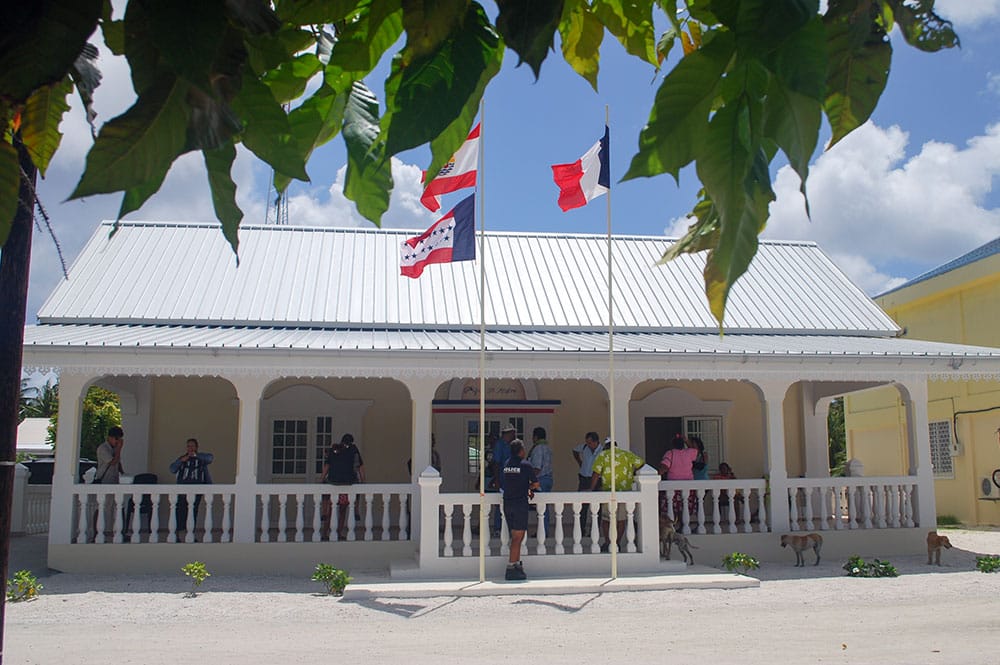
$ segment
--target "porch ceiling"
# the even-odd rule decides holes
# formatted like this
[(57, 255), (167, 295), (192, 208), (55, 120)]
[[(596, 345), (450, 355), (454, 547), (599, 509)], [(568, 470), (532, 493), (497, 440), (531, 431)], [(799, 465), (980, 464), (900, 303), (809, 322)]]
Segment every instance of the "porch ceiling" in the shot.
[[(275, 350), (307, 353), (316, 351), (377, 352), (385, 351), (478, 352), (480, 343), (478, 330), (395, 330), (272, 328), (183, 326), (94, 325), (47, 324), (25, 327), (25, 352), (43, 354), (48, 350), (142, 349), (151, 350), (202, 349), (214, 351)], [(957, 362), (984, 360), (1000, 363), (1000, 349), (905, 339), (825, 335), (776, 335), (645, 332), (615, 332), (615, 352), (629, 354), (659, 354), (681, 356), (735, 356), (945, 359)], [(607, 353), (607, 333), (599, 332), (487, 331), (485, 341), (488, 352)]]

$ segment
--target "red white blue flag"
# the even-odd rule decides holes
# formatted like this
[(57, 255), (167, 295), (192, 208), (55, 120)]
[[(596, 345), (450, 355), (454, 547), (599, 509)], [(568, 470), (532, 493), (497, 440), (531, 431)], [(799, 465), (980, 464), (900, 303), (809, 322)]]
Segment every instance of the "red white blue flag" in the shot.
[(475, 195), (472, 194), (458, 204), (446, 215), (420, 235), (408, 239), (401, 243), (400, 254), (400, 274), (413, 278), (420, 277), (426, 265), (471, 260), (476, 259), (475, 244)]
[(433, 213), (441, 208), (440, 196), (461, 189), (476, 186), (480, 136), (480, 127), (478, 123), (472, 130), (464, 143), (432, 180), (427, 183), (427, 171), (423, 171), (423, 180), (426, 184), (425, 189), (420, 199), (423, 205)]
[(594, 199), (610, 191), (609, 140), (609, 130), (606, 125), (604, 136), (577, 161), (569, 164), (552, 165), (553, 178), (560, 191), (558, 205), (564, 212), (574, 208), (582, 207)]

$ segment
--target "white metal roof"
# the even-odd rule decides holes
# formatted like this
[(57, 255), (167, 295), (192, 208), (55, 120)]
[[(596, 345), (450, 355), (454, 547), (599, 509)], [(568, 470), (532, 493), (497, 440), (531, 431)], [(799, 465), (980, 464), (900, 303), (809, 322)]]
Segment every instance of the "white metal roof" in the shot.
[[(175, 344), (187, 333), (177, 326), (195, 326), (199, 343), (232, 335), (238, 347), (263, 334), (269, 347), (284, 334), (297, 340), (324, 337), (315, 330), (256, 330), (252, 328), (356, 329), (333, 344), (378, 330), (401, 330), (390, 344), (408, 346), (408, 341), (435, 330), (476, 330), (479, 324), (478, 261), (429, 267), (419, 280), (399, 276), (398, 244), (415, 231), (316, 227), (243, 225), (240, 230), (240, 267), (216, 224), (124, 222), (112, 237), (110, 222), (102, 224), (38, 314), (41, 326), (30, 332), (31, 344), (46, 344), (50, 324), (101, 324), (169, 326), (158, 331), (142, 327), (120, 332), (143, 344), (169, 334)], [(605, 236), (525, 233), (486, 233), (486, 326), (496, 334), (502, 330), (562, 333), (552, 344), (563, 347), (574, 333), (607, 329)], [(740, 333), (891, 337), (899, 328), (812, 243), (761, 241), (757, 258), (733, 290), (726, 311), (726, 340)], [(711, 333), (702, 339), (718, 338), (718, 328), (706, 305), (702, 279), (704, 257), (686, 255), (664, 266), (653, 265), (672, 241), (663, 237), (614, 237), (615, 325), (618, 332)], [(82, 343), (92, 333), (114, 329), (80, 328)], [(464, 341), (441, 342), (448, 348)], [(92, 338), (90, 343), (114, 342)]]
[[(56, 325), (27, 326), (25, 344), (37, 350), (49, 348), (252, 350), (343, 351), (444, 351), (479, 352), (479, 333), (472, 331), (425, 331), (357, 329), (286, 329), (229, 327)], [(981, 358), (1000, 359), (1000, 349), (968, 346), (907, 339), (841, 336), (728, 334), (721, 336), (716, 333), (615, 332), (615, 352), (682, 355), (700, 354), (787, 357), (904, 358)], [(491, 352), (607, 353), (607, 333), (601, 332), (490, 331), (486, 336), (486, 349)]]

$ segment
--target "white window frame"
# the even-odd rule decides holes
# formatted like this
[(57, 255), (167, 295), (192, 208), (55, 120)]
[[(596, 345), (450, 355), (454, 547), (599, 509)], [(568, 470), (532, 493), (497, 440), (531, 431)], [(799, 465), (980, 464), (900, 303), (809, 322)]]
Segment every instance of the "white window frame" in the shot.
[(954, 478), (953, 443), (951, 422), (947, 420), (928, 422), (928, 431), (930, 447), (930, 460), (935, 478)]
[[(331, 414), (297, 414), (274, 417), (271, 421), (270, 434), (270, 461), (269, 470), (272, 478), (279, 480), (305, 480), (313, 478), (321, 472), (326, 451), (332, 444), (335, 420)], [(292, 445), (282, 445), (282, 459), (277, 459), (276, 452), (278, 448), (276, 438), (279, 434), (276, 430), (276, 425), (279, 421), (287, 427), (288, 423), (304, 424), (304, 432), (295, 431), (292, 435), (301, 436), (303, 440)], [(296, 457), (290, 460), (286, 458), (285, 450), (297, 450), (301, 448), (306, 452), (304, 458)], [(296, 463), (304, 459), (304, 468), (299, 472)], [(288, 432), (281, 432), (282, 437), (290, 436)], [(290, 464), (292, 471), (286, 470)], [(276, 465), (280, 465), (280, 469), (276, 469)]]
[[(725, 421), (723, 416), (707, 415), (699, 415), (695, 416), (683, 416), (682, 425), (685, 437), (698, 436), (705, 445), (705, 450), (708, 461), (708, 470), (710, 474), (716, 472), (720, 463), (726, 461), (724, 442)], [(701, 423), (712, 422), (717, 429), (717, 435), (707, 433)], [(713, 441), (713, 437), (718, 440)]]

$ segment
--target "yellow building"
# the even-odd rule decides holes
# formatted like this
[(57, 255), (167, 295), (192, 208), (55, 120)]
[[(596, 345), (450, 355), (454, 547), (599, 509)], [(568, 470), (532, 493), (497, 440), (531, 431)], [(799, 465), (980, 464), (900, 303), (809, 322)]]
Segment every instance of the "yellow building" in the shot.
[[(1000, 381), (942, 381), (928, 382), (929, 397), (928, 412), (938, 516), (954, 516), (965, 524), (1000, 525), (1000, 489), (991, 479), (1000, 464)], [(901, 326), (903, 336), (913, 339), (1000, 347), (1000, 237), (964, 255), (875, 298), (876, 302)], [(880, 388), (845, 396), (845, 411), (848, 457), (863, 461), (865, 475), (885, 475), (899, 471), (889, 467), (899, 458), (898, 449), (905, 444), (905, 415), (896, 390)]]

